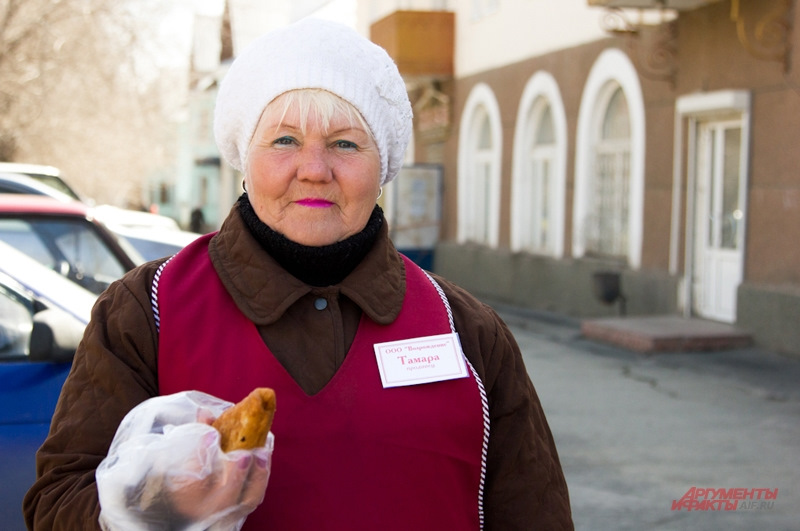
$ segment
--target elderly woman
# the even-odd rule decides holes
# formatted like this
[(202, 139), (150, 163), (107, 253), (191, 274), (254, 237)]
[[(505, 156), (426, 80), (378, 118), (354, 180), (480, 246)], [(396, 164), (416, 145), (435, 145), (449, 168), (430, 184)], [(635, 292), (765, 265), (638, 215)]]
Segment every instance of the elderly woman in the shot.
[[(217, 233), (202, 237), (170, 259), (145, 264), (111, 286), (98, 301), (53, 418), (50, 435), (38, 453), (38, 478), (26, 497), (23, 508), (30, 529), (234, 529), (429, 530), (456, 529), (572, 529), (568, 493), (553, 439), (511, 332), (491, 309), (448, 281), (422, 270), (396, 251), (389, 239), (386, 221), (376, 202), (382, 186), (397, 176), (413, 123), (403, 80), (386, 52), (344, 26), (309, 18), (260, 38), (236, 59), (219, 89), (214, 130), (223, 157), (244, 175), (244, 192)], [(258, 387), (274, 388), (278, 406), (269, 443), (263, 448), (222, 453), (217, 432), (208, 425), (220, 411)], [(188, 398), (192, 406), (177, 413), (175, 404)]]

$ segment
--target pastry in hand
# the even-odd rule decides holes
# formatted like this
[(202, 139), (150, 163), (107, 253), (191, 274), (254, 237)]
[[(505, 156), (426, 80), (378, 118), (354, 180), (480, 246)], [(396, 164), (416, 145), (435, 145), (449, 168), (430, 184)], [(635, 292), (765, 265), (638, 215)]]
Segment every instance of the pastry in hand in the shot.
[(220, 445), (224, 453), (240, 449), (252, 449), (265, 445), (268, 433), (271, 427), (276, 407), (276, 399), (274, 390), (269, 388), (257, 388), (241, 401), (224, 411), (211, 425), (221, 433)]

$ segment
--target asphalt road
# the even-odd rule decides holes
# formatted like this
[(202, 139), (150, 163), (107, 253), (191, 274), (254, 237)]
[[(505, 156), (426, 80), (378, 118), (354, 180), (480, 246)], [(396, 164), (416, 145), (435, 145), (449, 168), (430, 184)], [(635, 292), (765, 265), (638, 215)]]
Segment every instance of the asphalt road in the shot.
[[(499, 307), (499, 311), (514, 332), (554, 434), (569, 487), (574, 520), (577, 530), (599, 531), (652, 530), (800, 530), (800, 361), (757, 349), (642, 355), (583, 339), (577, 322)], [(673, 502), (684, 498), (696, 502), (693, 510), (673, 510)], [(725, 510), (724, 496), (737, 510)], [(777, 491), (776, 499), (764, 499)]]

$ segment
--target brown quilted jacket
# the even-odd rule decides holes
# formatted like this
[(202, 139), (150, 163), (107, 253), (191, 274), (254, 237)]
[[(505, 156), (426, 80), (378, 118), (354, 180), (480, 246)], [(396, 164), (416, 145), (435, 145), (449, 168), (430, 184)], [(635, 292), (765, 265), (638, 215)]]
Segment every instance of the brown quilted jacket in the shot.
[[(116, 282), (99, 298), (56, 408), (49, 436), (37, 454), (37, 480), (25, 497), (23, 509), (29, 530), (61, 530), (98, 529), (99, 508), (94, 471), (105, 456), (120, 421), (136, 404), (157, 395), (157, 336), (150, 299), (151, 282), (161, 260), (141, 266)], [(323, 288), (308, 287), (285, 271), (256, 243), (234, 208), (209, 247), (214, 266), (238, 306), (257, 326), (270, 349), (304, 389), (311, 394), (321, 389), (340, 366), (353, 338), (362, 312), (378, 323), (390, 323), (399, 312), (405, 289), (403, 265), (390, 241), (385, 222), (376, 243), (361, 264), (341, 284)], [(435, 276), (450, 301), (463, 350), (483, 380), (489, 399), (491, 426), (484, 505), (487, 530), (560, 530), (573, 528), (567, 488), (552, 436), (512, 334), (492, 309), (448, 281)], [(314, 302), (321, 297), (328, 301), (324, 310), (316, 310)]]

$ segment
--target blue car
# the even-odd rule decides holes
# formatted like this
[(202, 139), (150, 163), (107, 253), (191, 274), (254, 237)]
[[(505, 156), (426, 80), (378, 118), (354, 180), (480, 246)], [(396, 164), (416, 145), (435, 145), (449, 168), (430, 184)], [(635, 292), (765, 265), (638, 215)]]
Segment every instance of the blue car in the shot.
[(21, 511), (22, 498), (35, 479), (35, 453), (46, 437), (53, 412), (63, 383), (71, 367), (72, 358), (86, 326), (97, 295), (0, 241), (0, 456), (0, 529), (13, 531), (25, 529)]

